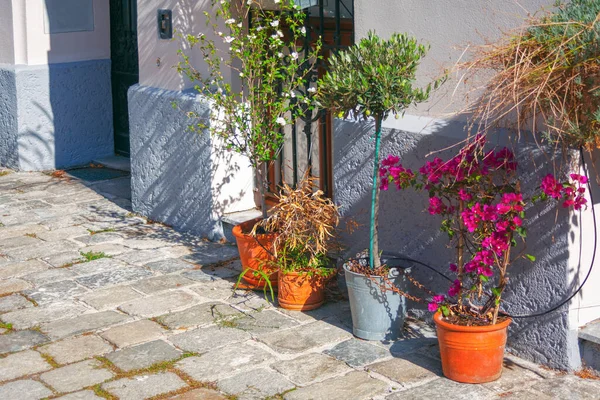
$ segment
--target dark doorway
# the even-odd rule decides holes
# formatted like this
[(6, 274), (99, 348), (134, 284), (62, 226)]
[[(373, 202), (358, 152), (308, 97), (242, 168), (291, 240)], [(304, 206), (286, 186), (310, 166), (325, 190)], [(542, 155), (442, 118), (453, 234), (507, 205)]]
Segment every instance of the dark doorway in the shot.
[(110, 0), (111, 47), (113, 112), (115, 151), (119, 155), (130, 156), (128, 106), (127, 89), (139, 81), (138, 49), (137, 34), (137, 0)]

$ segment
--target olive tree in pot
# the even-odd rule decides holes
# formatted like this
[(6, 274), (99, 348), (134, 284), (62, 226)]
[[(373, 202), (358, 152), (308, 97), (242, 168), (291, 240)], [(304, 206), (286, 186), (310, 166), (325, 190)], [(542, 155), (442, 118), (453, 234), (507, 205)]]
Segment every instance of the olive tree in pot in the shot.
[[(216, 40), (209, 39), (205, 34), (185, 36), (190, 51), (179, 50), (181, 61), (178, 65), (178, 71), (184, 73), (196, 84), (195, 89), (211, 102), (211, 113), (208, 121), (198, 115), (190, 114), (197, 121), (191, 128), (200, 132), (208, 129), (213, 136), (222, 142), (226, 149), (246, 156), (255, 172), (264, 220), (267, 216), (266, 194), (268, 190), (268, 169), (278, 157), (285, 139), (284, 128), (312, 109), (312, 90), (305, 87), (305, 78), (315, 64), (321, 43), (317, 40), (307, 52), (303, 47), (308, 33), (305, 27), (305, 15), (293, 0), (280, 0), (276, 7), (263, 8), (263, 2), (258, 0), (241, 1), (223, 0), (212, 0), (213, 13), (205, 12), (208, 26), (212, 27)], [(250, 235), (257, 220), (252, 220), (234, 227), (233, 233), (236, 239), (244, 272), (244, 280), (253, 288), (265, 287), (264, 275), (255, 272), (267, 267), (266, 261), (272, 258), (271, 253), (275, 232), (260, 232)], [(192, 65), (188, 52), (195, 49), (200, 50), (208, 70), (204, 75)], [(277, 284), (276, 271), (272, 271), (271, 281), (273, 285)]]
[(371, 340), (392, 339), (400, 335), (404, 321), (405, 305), (402, 288), (402, 277), (381, 262), (378, 245), (379, 175), (379, 161), (382, 126), (383, 121), (391, 115), (398, 117), (410, 106), (427, 100), (432, 89), (436, 88), (443, 82), (443, 78), (435, 81), (423, 88), (414, 87), (416, 72), (422, 58), (429, 48), (406, 34), (394, 34), (387, 40), (381, 39), (373, 32), (369, 32), (367, 37), (347, 50), (329, 58), (328, 72), (318, 82), (317, 102), (320, 106), (329, 109), (339, 117), (352, 117), (365, 121), (375, 119), (375, 141), (372, 182), (370, 232), (368, 263), (355, 259), (344, 266), (350, 299), (354, 334), (363, 339)]

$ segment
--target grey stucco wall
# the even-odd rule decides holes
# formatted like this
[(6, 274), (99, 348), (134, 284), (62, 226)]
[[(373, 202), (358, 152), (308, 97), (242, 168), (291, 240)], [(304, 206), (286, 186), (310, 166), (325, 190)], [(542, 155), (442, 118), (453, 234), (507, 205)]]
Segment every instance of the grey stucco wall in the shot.
[(14, 82), (14, 91), (0, 96), (12, 96), (9, 107), (2, 107), (0, 118), (2, 124), (15, 120), (17, 129), (7, 130), (1, 134), (5, 137), (0, 144), (0, 164), (26, 171), (60, 169), (87, 163), (96, 158), (114, 154), (110, 60), (97, 60), (80, 62), (34, 66), (19, 65), (13, 68), (0, 68), (1, 84), (10, 87), (11, 78)]
[[(537, 256), (536, 263), (520, 260), (511, 267), (510, 287), (505, 296), (505, 311), (517, 315), (545, 310), (567, 296), (578, 283), (568, 281), (569, 250), (568, 245), (570, 225), (568, 212), (546, 204), (527, 209), (528, 231), (527, 252)], [(334, 195), (344, 217), (353, 217), (361, 226), (360, 230), (344, 238), (350, 255), (368, 247), (368, 237), (371, 178), (374, 146), (373, 125), (337, 120), (334, 132)], [(439, 219), (426, 212), (427, 195), (409, 190), (398, 192), (393, 188), (388, 192), (382, 192), (379, 224), (380, 249), (399, 252), (432, 265), (449, 276), (448, 264), (455, 261), (455, 253), (447, 247), (447, 236), (439, 230)], [(514, 352), (533, 361), (557, 368), (568, 369), (577, 368), (579, 360), (576, 332), (571, 330), (568, 321), (568, 307), (564, 306), (558, 311), (543, 317), (514, 321), (510, 329), (509, 348)], [(464, 135), (462, 123), (450, 122), (427, 128), (427, 133), (394, 129), (383, 129), (382, 157), (391, 154), (399, 155), (404, 165), (416, 171), (427, 160), (437, 156), (444, 158), (455, 154), (456, 150), (438, 151), (454, 144)], [(543, 163), (544, 157), (528, 146), (522, 146), (519, 153), (521, 180), (524, 188), (535, 188), (550, 168)], [(415, 275), (422, 283), (440, 293), (446, 293), (448, 283), (428, 270), (414, 267)], [(419, 315), (428, 316), (423, 305), (412, 303), (409, 307)], [(414, 294), (422, 296), (414, 287)]]
[(16, 78), (14, 67), (6, 65), (0, 66), (0, 166), (14, 169), (18, 169), (17, 136), (18, 138), (17, 107)]
[[(188, 231), (217, 241), (224, 235), (217, 215), (213, 211), (213, 196), (211, 190), (213, 170), (211, 159), (211, 140), (208, 134), (196, 134), (187, 130), (191, 122), (184, 111), (194, 111), (201, 115), (208, 115), (209, 109), (207, 104), (199, 101), (193, 93), (171, 91), (137, 85), (133, 85), (129, 90), (130, 139), (131, 144), (132, 192), (132, 204), (134, 210), (154, 220), (160, 221), (181, 230)], [(178, 108), (172, 107), (174, 102)]]

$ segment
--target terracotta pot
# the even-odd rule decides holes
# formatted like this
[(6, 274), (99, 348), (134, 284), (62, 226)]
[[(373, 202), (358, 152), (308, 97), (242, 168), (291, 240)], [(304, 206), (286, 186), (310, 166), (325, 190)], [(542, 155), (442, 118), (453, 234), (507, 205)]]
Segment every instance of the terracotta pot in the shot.
[(441, 356), (443, 373), (448, 379), (463, 383), (482, 383), (489, 382), (499, 379), (502, 373), (504, 353), (507, 337), (507, 329), (512, 320), (508, 319), (495, 325), (479, 326), (463, 326), (451, 324), (444, 321), (441, 313), (437, 312), (433, 318), (437, 328), (437, 333)]
[(262, 219), (260, 217), (235, 226), (232, 231), (235, 236), (243, 270), (250, 269), (243, 275), (243, 280), (248, 284), (249, 288), (258, 289), (263, 289), (266, 284), (265, 278), (261, 275), (257, 274), (256, 271), (261, 271), (269, 275), (269, 280), (274, 288), (277, 286), (277, 269), (265, 264), (269, 261), (273, 261), (273, 256), (268, 252), (273, 250), (273, 243), (276, 237), (276, 234), (264, 234), (255, 236), (249, 235), (255, 224)]
[(290, 272), (284, 273), (279, 271), (278, 288), (278, 297), (279, 305), (285, 309), (299, 311), (306, 311), (313, 310), (319, 307), (324, 303), (325, 297), (325, 285), (328, 279), (318, 275), (309, 276), (307, 273)]

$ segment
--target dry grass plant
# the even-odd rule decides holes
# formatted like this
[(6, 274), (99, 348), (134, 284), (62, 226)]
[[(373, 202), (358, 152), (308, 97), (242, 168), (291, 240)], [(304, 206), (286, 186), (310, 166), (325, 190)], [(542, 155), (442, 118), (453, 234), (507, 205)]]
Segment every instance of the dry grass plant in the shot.
[(307, 269), (322, 267), (323, 259), (330, 249), (335, 238), (335, 231), (340, 219), (338, 208), (321, 190), (315, 190), (317, 179), (306, 174), (295, 189), (286, 183), (282, 186), (280, 194), (277, 196), (278, 202), (271, 210), (271, 216), (255, 226), (252, 233), (255, 234), (259, 226), (269, 232), (277, 232), (277, 237), (274, 242), (274, 257), (280, 259), (286, 255), (291, 253), (305, 257), (307, 262)]
[[(498, 42), (474, 48), (472, 61), (462, 63), (457, 66), (464, 74), (461, 80), (465, 82), (473, 80), (481, 73), (494, 73), (483, 89), (483, 94), (466, 111), (474, 116), (470, 126), (471, 131), (484, 134), (500, 126), (516, 129), (519, 138), (524, 131), (543, 132), (533, 137), (538, 147), (543, 143), (550, 143), (556, 150), (583, 147), (589, 150), (600, 147), (600, 0), (574, 0), (566, 5), (559, 1), (555, 11), (537, 19), (531, 19), (524, 29), (506, 35)], [(481, 87), (469, 93), (480, 93)]]

